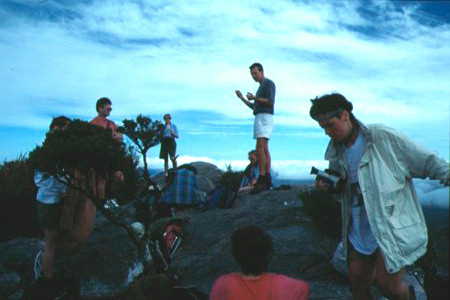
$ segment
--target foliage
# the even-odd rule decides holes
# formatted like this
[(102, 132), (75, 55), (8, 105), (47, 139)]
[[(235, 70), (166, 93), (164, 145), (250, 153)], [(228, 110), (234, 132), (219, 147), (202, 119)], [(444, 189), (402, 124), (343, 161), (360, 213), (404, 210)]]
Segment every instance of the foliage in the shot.
[(341, 235), (341, 212), (340, 204), (332, 198), (332, 196), (328, 193), (317, 190), (308, 190), (300, 193), (299, 198), (303, 201), (305, 212), (313, 218), (313, 220), (321, 231), (330, 236), (339, 238)]
[(97, 174), (110, 174), (115, 171), (119, 170), (123, 170), (126, 164), (134, 166), (137, 164), (136, 157), (126, 152), (124, 145), (113, 138), (111, 130), (99, 127), (80, 120), (75, 120), (68, 125), (66, 129), (62, 130), (58, 130), (47, 133), (46, 138), (42, 146), (36, 147), (30, 154), (30, 160), (33, 167), (62, 179), (67, 184), (72, 188), (77, 189), (91, 199), (99, 211), (112, 223), (123, 228), (137, 248), (141, 260), (146, 266), (145, 253), (145, 246), (148, 239), (148, 235), (147, 230), (142, 238), (138, 236), (131, 226), (112, 210), (106, 208), (102, 205), (97, 196), (92, 193), (88, 185), (77, 185), (73, 179), (77, 179), (74, 174), (76, 170), (80, 172), (84, 178), (89, 178), (89, 175), (93, 169)]
[(123, 205), (132, 201), (136, 198), (139, 192), (140, 180), (140, 175), (138, 171), (138, 167), (139, 159), (133, 147), (128, 147), (125, 156), (121, 165), (121, 170), (124, 175), (124, 183), (114, 185), (118, 188), (114, 188), (111, 192), (111, 197), (117, 199), (119, 204)]
[(123, 120), (123, 126), (118, 127), (118, 131), (122, 133), (128, 137), (133, 143), (137, 147), (137, 151), (142, 155), (144, 164), (144, 175), (147, 180), (150, 181), (148, 169), (147, 157), (147, 153), (150, 148), (160, 143), (161, 133), (163, 126), (160, 121), (152, 121), (151, 118), (142, 115), (138, 115), (135, 120), (131, 120), (127, 119)]
[(222, 174), (220, 181), (221, 184), (225, 186), (228, 190), (235, 191), (239, 189), (241, 181), (243, 176), (243, 172), (236, 172), (232, 170), (231, 165), (227, 165), (226, 170), (227, 171)]
[(38, 146), (28, 155), (33, 167), (53, 175), (57, 175), (63, 177), (73, 177), (73, 170), (77, 169), (83, 174), (88, 174), (92, 168), (99, 174), (106, 174), (120, 169), (124, 163), (125, 153), (125, 149), (121, 143), (112, 138), (111, 130), (105, 129), (80, 120), (74, 120), (69, 124), (65, 130), (59, 130), (48, 132), (45, 140), (42, 146)]
[(35, 216), (34, 209), (36, 190), (33, 179), (33, 170), (25, 155), (20, 155), (16, 160), (6, 161), (0, 165), (0, 199), (2, 207), (0, 211), (0, 218), (2, 221), (2, 226), (0, 226), (0, 241), (15, 237), (21, 235), (34, 236), (38, 234), (36, 215)]

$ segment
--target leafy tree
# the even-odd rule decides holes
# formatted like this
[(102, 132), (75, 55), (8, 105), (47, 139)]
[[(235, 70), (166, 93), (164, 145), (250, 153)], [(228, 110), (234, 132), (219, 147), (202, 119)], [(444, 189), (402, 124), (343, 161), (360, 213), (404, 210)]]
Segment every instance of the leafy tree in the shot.
[(160, 143), (161, 131), (163, 124), (157, 120), (152, 122), (151, 118), (141, 115), (137, 115), (136, 120), (131, 120), (127, 119), (123, 120), (123, 125), (118, 128), (119, 132), (120, 132), (127, 136), (134, 144), (137, 148), (138, 152), (142, 155), (144, 166), (144, 176), (146, 180), (150, 183), (152, 183), (148, 170), (147, 153), (150, 148)]
[[(100, 212), (110, 221), (126, 230), (127, 234), (138, 250), (138, 257), (145, 267), (148, 265), (145, 252), (149, 234), (147, 232), (142, 236), (135, 231), (132, 226), (123, 220), (111, 210), (104, 207), (101, 199), (94, 195), (88, 179), (94, 170), (97, 174), (111, 174), (117, 170), (121, 170), (124, 163), (127, 159), (127, 155), (126, 150), (123, 144), (112, 138), (112, 134), (111, 130), (99, 127), (80, 120), (73, 120), (65, 130), (58, 130), (47, 133), (46, 138), (42, 146), (37, 146), (28, 156), (33, 167), (48, 173), (69, 186), (70, 188), (78, 191), (92, 200)], [(84, 182), (80, 184), (80, 178)]]

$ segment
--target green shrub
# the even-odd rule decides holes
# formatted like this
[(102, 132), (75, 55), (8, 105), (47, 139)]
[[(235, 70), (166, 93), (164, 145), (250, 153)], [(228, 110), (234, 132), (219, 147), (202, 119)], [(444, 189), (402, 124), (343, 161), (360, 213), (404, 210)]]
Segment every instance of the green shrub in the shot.
[(310, 216), (321, 231), (331, 237), (339, 238), (341, 235), (341, 208), (339, 203), (335, 201), (329, 193), (328, 193), (313, 189), (314, 190), (308, 190), (300, 193), (299, 197), (303, 202), (305, 212)]
[(231, 165), (228, 165), (227, 168), (226, 172), (223, 173), (219, 182), (223, 185), (229, 190), (233, 191), (237, 191), (239, 189), (241, 181), (243, 176), (243, 172), (236, 172), (232, 170)]
[(6, 240), (12, 238), (22, 235), (29, 236), (34, 236), (39, 233), (35, 211), (35, 201), (36, 189), (33, 178), (34, 174), (33, 170), (28, 160), (25, 155), (20, 155), (16, 160), (6, 161), (0, 165), (0, 199), (1, 203), (0, 216), (2, 223), (0, 227), (0, 241)]

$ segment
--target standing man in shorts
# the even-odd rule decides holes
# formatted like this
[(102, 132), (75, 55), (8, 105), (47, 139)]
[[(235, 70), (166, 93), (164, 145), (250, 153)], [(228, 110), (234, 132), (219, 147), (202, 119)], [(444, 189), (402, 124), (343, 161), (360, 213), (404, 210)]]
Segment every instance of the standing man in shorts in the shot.
[(260, 63), (253, 63), (249, 68), (252, 77), (255, 81), (261, 83), (255, 95), (248, 92), (245, 99), (240, 90), (235, 91), (237, 97), (241, 99), (246, 105), (252, 109), (255, 116), (254, 127), (254, 138), (257, 140), (256, 145), (260, 174), (257, 182), (252, 192), (257, 193), (270, 188), (272, 184), (272, 179), (270, 174), (271, 162), (271, 158), (268, 146), (273, 127), (273, 120), (275, 96), (276, 87), (273, 81), (265, 77), (263, 67)]
[(176, 125), (171, 122), (171, 115), (166, 113), (163, 117), (165, 123), (161, 131), (162, 140), (161, 141), (160, 155), (160, 159), (164, 159), (164, 173), (167, 178), (168, 174), (168, 157), (171, 160), (173, 169), (177, 167), (176, 154), (176, 143), (175, 139), (179, 137), (178, 132)]

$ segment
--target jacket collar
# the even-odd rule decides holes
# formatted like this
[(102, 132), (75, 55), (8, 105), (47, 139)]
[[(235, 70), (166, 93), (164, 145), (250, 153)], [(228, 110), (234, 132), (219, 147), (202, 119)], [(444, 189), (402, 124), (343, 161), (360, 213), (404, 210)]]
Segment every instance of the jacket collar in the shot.
[[(341, 157), (342, 157), (343, 153), (345, 150), (345, 146), (343, 143), (337, 142), (330, 140), (327, 149), (325, 153), (325, 160), (335, 160)], [(359, 126), (359, 130), (363, 135), (366, 141), (367, 145), (368, 148), (372, 143), (373, 142), (371, 133), (367, 127), (361, 122), (358, 120), (356, 120)]]

